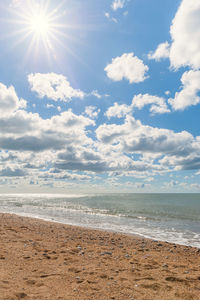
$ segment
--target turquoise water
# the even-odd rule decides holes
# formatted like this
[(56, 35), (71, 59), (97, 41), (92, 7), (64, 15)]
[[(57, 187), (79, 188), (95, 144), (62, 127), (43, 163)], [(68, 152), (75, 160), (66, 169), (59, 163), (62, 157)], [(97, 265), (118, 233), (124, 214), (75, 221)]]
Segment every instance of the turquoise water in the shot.
[(77, 195), (29, 194), (3, 195), (0, 195), (0, 212), (4, 212), (15, 213), (21, 215), (51, 220), (67, 224), (83, 226), (132, 234), (137, 234), (154, 239), (172, 242), (180, 244), (195, 246), (200, 248), (200, 194), (119, 194)]

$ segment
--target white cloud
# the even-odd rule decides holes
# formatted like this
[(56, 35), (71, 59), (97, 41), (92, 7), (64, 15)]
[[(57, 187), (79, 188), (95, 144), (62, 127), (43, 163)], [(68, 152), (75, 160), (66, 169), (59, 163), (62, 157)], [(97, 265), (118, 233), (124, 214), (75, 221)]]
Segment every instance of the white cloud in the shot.
[(196, 105), (200, 103), (200, 98), (198, 94), (200, 90), (200, 71), (197, 71), (200, 67), (200, 4), (199, 0), (182, 0), (182, 1), (174, 18), (171, 26), (170, 31), (172, 42), (170, 46), (167, 42), (160, 44), (155, 52), (148, 55), (149, 58), (158, 60), (165, 57), (169, 56), (171, 67), (175, 69), (188, 66), (192, 68), (193, 70), (188, 71), (183, 74), (181, 79), (182, 85), (181, 91), (176, 93), (174, 97), (169, 99), (168, 102), (172, 106), (174, 110), (183, 110), (189, 106)]
[(150, 177), (171, 170), (200, 170), (200, 137), (195, 138), (186, 131), (177, 133), (171, 130), (163, 129), (145, 125), (129, 115), (135, 107), (139, 108), (149, 104), (152, 111), (151, 106), (156, 105), (158, 110), (165, 104), (164, 99), (155, 96), (145, 95), (138, 95), (130, 106), (124, 104), (120, 105), (116, 103), (104, 114), (109, 118), (114, 117), (125, 117), (124, 121), (120, 120), (120, 124), (104, 124), (98, 127), (95, 134), (89, 135), (90, 126), (96, 126), (95, 121), (91, 119), (98, 116), (99, 110), (96, 106), (86, 107), (85, 115), (76, 115), (70, 110), (63, 112), (48, 119), (43, 119), (40, 115), (21, 110), (19, 104), (19, 99), (15, 91), (2, 85), (2, 90), (11, 97), (12, 109), (6, 114), (0, 114), (0, 176), (9, 179), (17, 177), (21, 180), (26, 177), (27, 182), (33, 181), (42, 184), (49, 178), (57, 182), (79, 180), (92, 180), (95, 173), (119, 174), (119, 176)]
[(132, 101), (132, 107), (138, 107), (136, 108), (141, 109), (146, 105), (151, 105), (150, 110), (153, 114), (158, 113), (160, 114), (170, 112), (165, 102), (165, 99), (160, 97), (154, 96), (147, 94), (141, 95), (143, 94), (135, 95)]
[(200, 46), (200, 0), (183, 0), (178, 10), (172, 23), (170, 31), (172, 40), (172, 43), (170, 51), (170, 56), (171, 66), (177, 69), (182, 66), (189, 66), (195, 69), (200, 68), (200, 50), (199, 52)]
[(134, 53), (124, 53), (121, 57), (117, 57), (113, 59), (112, 58), (112, 63), (107, 65), (104, 70), (106, 71), (107, 75), (111, 80), (116, 81), (121, 81), (122, 79), (126, 79), (131, 83), (136, 83), (144, 81), (147, 77), (146, 78), (146, 73), (149, 69), (148, 66), (144, 65), (143, 61), (141, 60), (136, 56), (134, 56)]
[(85, 94), (83, 91), (76, 89), (72, 88), (69, 82), (65, 76), (59, 74), (51, 73), (44, 74), (38, 73), (34, 73), (36, 74), (29, 74), (28, 77), (28, 81), (31, 87), (31, 90), (37, 93), (40, 98), (47, 97), (51, 99), (56, 101), (59, 100), (65, 101), (69, 101), (73, 98), (84, 98)]
[(161, 43), (157, 48), (155, 51), (156, 52), (151, 52), (148, 54), (148, 58), (151, 59), (158, 61), (159, 61), (163, 58), (168, 58), (169, 56), (170, 50), (170, 46), (168, 42), (164, 42), (166, 43)]
[(65, 145), (76, 144), (80, 144), (87, 145), (91, 143), (91, 141), (87, 136), (85, 128), (91, 125), (95, 125), (94, 121), (86, 117), (73, 114), (70, 110), (64, 112), (59, 115), (51, 117), (50, 119), (43, 119), (37, 114), (33, 114), (20, 110), (6, 117), (0, 117), (0, 147), (1, 149), (17, 151), (30, 151), (37, 152), (51, 150), (61, 150)]
[(125, 120), (124, 124), (120, 125), (112, 124), (106, 124), (99, 126), (96, 132), (99, 140), (106, 144), (115, 143), (119, 148), (119, 145), (124, 152), (131, 152), (135, 153), (140, 152), (143, 154), (144, 152), (148, 153), (173, 154), (186, 154), (185, 151), (186, 151), (188, 155), (188, 146), (190, 149), (191, 144), (194, 140), (192, 135), (185, 131), (178, 133), (173, 132), (172, 130), (156, 128), (142, 124), (139, 120), (135, 120), (133, 117), (128, 115)]
[(119, 9), (122, 9), (124, 7), (125, 1), (126, 0), (114, 0), (112, 3), (111, 8), (115, 11)]
[(26, 101), (22, 99), (20, 101), (17, 95), (13, 86), (10, 86), (8, 89), (4, 84), (0, 83), (0, 113), (4, 116), (8, 114), (10, 114), (17, 110), (21, 108), (25, 108), (26, 106)]
[(101, 110), (96, 108), (98, 107), (92, 106), (87, 106), (85, 109), (85, 115), (89, 116), (91, 118), (97, 118), (100, 111)]
[(98, 140), (106, 146), (107, 150), (113, 151), (117, 153), (136, 154), (140, 154), (143, 159), (140, 158), (136, 161), (128, 162), (129, 167), (126, 165), (126, 171), (129, 171), (134, 168), (135, 163), (137, 163), (137, 170), (143, 171), (148, 170), (157, 170), (160, 174), (162, 171), (171, 169), (178, 170), (196, 170), (200, 169), (200, 137), (194, 138), (191, 134), (186, 131), (179, 132), (177, 133), (171, 130), (153, 127), (144, 125), (139, 121), (128, 115), (126, 118), (124, 123), (120, 125), (112, 124), (104, 124), (98, 127), (96, 133)]
[(45, 122), (44, 120), (40, 118), (38, 114), (28, 113), (26, 111), (18, 110), (18, 111), (11, 113), (13, 114), (5, 115), (1, 115), (0, 120), (0, 138), (5, 137), (3, 138), (7, 137), (12, 138), (10, 137), (16, 138), (20, 137), (25, 134), (38, 134), (44, 126)]
[(102, 98), (102, 94), (101, 96), (97, 90), (93, 90), (89, 95), (95, 96), (96, 98), (101, 99)]
[(7, 177), (23, 177), (27, 175), (27, 172), (24, 170), (19, 168), (15, 169), (8, 167), (1, 169), (0, 172), (0, 176)]
[(109, 119), (113, 117), (121, 118), (125, 116), (132, 111), (132, 107), (125, 104), (119, 105), (119, 104), (115, 102), (114, 105), (114, 106), (109, 107), (105, 114), (105, 116)]
[(200, 71), (195, 71), (191, 70), (186, 72), (182, 75), (181, 81), (183, 86), (183, 87), (181, 91), (176, 93), (174, 99), (169, 99), (168, 101), (172, 106), (174, 110), (183, 110), (188, 107), (192, 105), (197, 105), (200, 101), (200, 96), (199, 98), (198, 93), (200, 90)]
[(161, 58), (165, 58), (169, 57), (171, 66), (172, 68), (177, 69), (181, 67), (188, 66), (194, 69), (199, 69), (200, 67), (200, 10), (200, 0), (182, 0), (177, 12), (173, 20), (170, 29), (171, 39), (172, 41), (170, 46), (167, 42), (161, 43), (157, 48), (155, 52), (150, 52), (148, 56), (150, 60), (151, 59), (160, 60)]
[(150, 112), (153, 114), (161, 114), (170, 112), (166, 104), (165, 99), (160, 97), (154, 96), (147, 94), (140, 94), (133, 97), (132, 104), (130, 105), (123, 104), (121, 105), (115, 102), (113, 106), (109, 107), (105, 114), (105, 116), (109, 119), (113, 117), (121, 118), (124, 117), (132, 112), (133, 112), (134, 108), (142, 109), (145, 105), (150, 105)]
[(75, 174), (64, 171), (64, 172), (61, 170), (51, 169), (48, 171), (42, 172), (40, 176), (39, 177), (45, 180), (52, 180), (61, 181), (65, 180), (70, 181), (76, 181), (76, 180), (80, 181), (87, 180), (91, 179), (91, 176), (85, 175)]
[(117, 19), (113, 17), (107, 12), (104, 13), (106, 14), (104, 14), (107, 19), (116, 23), (118, 23)]

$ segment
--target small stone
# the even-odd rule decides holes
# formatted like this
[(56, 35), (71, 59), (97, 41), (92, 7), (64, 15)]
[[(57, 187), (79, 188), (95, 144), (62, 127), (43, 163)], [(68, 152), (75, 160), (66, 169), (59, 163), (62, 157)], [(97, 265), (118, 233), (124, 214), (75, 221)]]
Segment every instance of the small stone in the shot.
[(79, 277), (76, 277), (77, 283), (82, 283), (84, 280)]
[(102, 252), (100, 255), (102, 256), (107, 255), (112, 255), (112, 252), (104, 251), (106, 252)]

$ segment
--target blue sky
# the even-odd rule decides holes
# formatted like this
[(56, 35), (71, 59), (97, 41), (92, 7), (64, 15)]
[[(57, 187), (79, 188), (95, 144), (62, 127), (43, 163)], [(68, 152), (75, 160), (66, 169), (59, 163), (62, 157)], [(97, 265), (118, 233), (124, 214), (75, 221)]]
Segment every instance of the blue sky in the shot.
[(5, 193), (30, 192), (66, 193), (105, 192), (200, 192), (200, 147), (199, 124), (200, 92), (200, 0), (165, 1), (155, 0), (84, 0), (55, 1), (19, 0), (7, 0), (0, 4), (0, 144), (0, 191)]

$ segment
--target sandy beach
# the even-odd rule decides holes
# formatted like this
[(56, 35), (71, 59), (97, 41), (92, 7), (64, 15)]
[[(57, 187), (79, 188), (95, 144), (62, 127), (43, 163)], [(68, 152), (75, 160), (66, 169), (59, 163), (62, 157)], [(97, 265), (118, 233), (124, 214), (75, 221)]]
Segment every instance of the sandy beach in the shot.
[(200, 249), (145, 239), (138, 237), (71, 226), (7, 214), (0, 214), (0, 299), (8, 300), (21, 299), (55, 299), (78, 300), (103, 299), (162, 300), (184, 299), (191, 300), (200, 300)]

